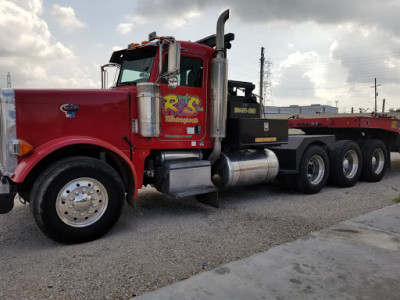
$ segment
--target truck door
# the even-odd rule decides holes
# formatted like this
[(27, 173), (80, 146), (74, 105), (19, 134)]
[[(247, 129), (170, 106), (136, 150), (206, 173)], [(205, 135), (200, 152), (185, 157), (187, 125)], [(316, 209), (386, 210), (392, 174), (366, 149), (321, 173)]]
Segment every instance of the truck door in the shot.
[[(207, 103), (206, 99), (207, 91), (207, 76), (208, 72), (204, 57), (200, 55), (191, 53), (184, 53), (181, 58), (180, 71), (178, 75), (178, 85), (176, 89), (169, 89), (166, 78), (161, 81), (161, 93), (162, 97), (161, 106), (161, 133), (158, 139), (166, 141), (192, 141), (192, 143), (200, 143), (205, 137), (207, 129), (206, 125)], [(168, 59), (165, 55), (163, 69), (167, 71), (167, 65)]]

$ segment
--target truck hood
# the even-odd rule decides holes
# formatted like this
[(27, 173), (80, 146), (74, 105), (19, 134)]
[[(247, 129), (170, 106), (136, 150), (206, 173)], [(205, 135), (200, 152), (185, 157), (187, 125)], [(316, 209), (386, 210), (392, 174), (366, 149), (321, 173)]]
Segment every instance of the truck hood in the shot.
[(130, 94), (128, 90), (17, 90), (15, 92), (16, 118), (17, 122), (16, 126), (17, 134), (17, 138), (26, 140), (35, 147), (48, 141), (53, 139), (71, 136), (88, 136), (98, 138), (108, 142), (116, 146), (120, 149), (129, 149), (128, 144), (123, 139), (125, 136), (130, 138), (131, 128), (131, 115)]

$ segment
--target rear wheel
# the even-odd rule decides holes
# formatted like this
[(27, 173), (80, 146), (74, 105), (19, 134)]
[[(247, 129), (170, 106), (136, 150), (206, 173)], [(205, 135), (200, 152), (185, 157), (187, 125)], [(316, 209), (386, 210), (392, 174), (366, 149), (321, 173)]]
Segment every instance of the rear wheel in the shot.
[(362, 158), (361, 151), (359, 147), (355, 142), (348, 140), (342, 140), (335, 143), (335, 150), (330, 153), (330, 179), (335, 185), (343, 187), (349, 187), (354, 186), (357, 182), (361, 174), (362, 166)]
[(312, 194), (317, 193), (325, 186), (328, 177), (329, 169), (329, 161), (328, 156), (324, 149), (318, 146), (313, 145), (308, 148), (304, 153), (300, 163), (299, 172), (296, 176), (296, 183), (298, 190), (303, 192)]
[(121, 214), (124, 202), (124, 191), (123, 184), (117, 172), (107, 164), (99, 160), (88, 157), (72, 157), (57, 162), (52, 165), (41, 174), (33, 185), (31, 193), (31, 209), (36, 222), (42, 231), (53, 240), (63, 243), (75, 243), (93, 240), (103, 235), (115, 224)]
[(363, 167), (361, 175), (362, 179), (366, 181), (373, 182), (377, 182), (381, 180), (386, 173), (387, 165), (387, 151), (384, 143), (377, 139), (372, 139), (365, 142), (361, 148), (363, 157)]

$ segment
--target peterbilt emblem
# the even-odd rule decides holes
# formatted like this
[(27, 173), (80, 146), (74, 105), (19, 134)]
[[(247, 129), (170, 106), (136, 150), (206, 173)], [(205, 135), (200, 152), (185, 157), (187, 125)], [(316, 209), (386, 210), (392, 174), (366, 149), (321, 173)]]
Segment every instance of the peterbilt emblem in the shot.
[(76, 113), (80, 110), (79, 106), (78, 106), (74, 104), (63, 104), (60, 108), (61, 111), (64, 112), (67, 118), (75, 118)]

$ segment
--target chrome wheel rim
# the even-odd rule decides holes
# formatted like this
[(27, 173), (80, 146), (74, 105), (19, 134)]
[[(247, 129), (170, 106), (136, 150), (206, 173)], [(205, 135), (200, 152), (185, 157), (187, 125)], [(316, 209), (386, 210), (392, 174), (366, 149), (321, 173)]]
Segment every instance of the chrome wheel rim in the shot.
[(376, 174), (380, 174), (382, 171), (384, 167), (385, 160), (383, 150), (380, 148), (379, 148), (375, 150), (372, 156), (372, 162), (371, 160), (372, 167), (372, 171)]
[(63, 223), (73, 227), (84, 227), (92, 225), (100, 219), (104, 214), (107, 208), (109, 199), (107, 191), (103, 184), (92, 178), (83, 177), (73, 180), (67, 183), (60, 191), (57, 197), (55, 205), (58, 216)]
[(342, 166), (343, 172), (346, 178), (353, 178), (356, 174), (358, 170), (359, 162), (358, 156), (356, 152), (354, 150), (351, 150), (347, 151), (343, 159), (343, 163)]
[(325, 172), (325, 164), (323, 158), (320, 156), (316, 155), (311, 157), (308, 163), (307, 168), (307, 177), (310, 183), (315, 185), (319, 184), (322, 180), (324, 176)]

